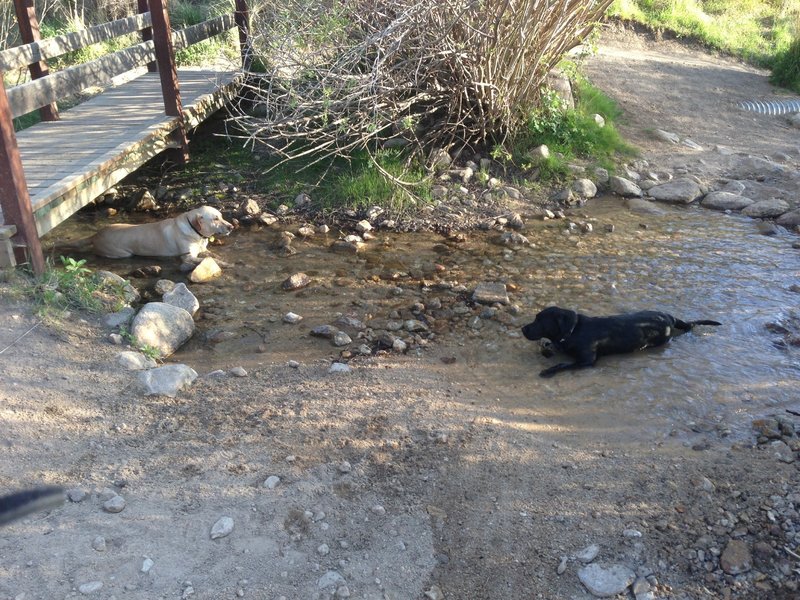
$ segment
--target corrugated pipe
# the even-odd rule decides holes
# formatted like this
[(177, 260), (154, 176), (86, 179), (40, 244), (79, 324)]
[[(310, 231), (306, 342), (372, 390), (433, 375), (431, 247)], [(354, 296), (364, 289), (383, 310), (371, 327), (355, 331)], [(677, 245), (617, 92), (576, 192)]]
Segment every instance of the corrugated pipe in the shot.
[(739, 103), (739, 107), (743, 109), (761, 114), (778, 116), (798, 112), (800, 112), (800, 100), (770, 101), (752, 100), (754, 101), (744, 101)]

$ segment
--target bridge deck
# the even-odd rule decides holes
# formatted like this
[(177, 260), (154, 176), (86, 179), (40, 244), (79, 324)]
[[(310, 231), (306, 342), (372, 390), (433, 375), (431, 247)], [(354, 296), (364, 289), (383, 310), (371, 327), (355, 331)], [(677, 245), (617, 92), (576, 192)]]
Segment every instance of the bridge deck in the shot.
[[(56, 226), (164, 149), (174, 146), (168, 136), (177, 126), (178, 118), (165, 115), (158, 73), (146, 73), (135, 79), (110, 89), (91, 99), (62, 113), (60, 121), (42, 122), (16, 134), (39, 237)], [(238, 84), (237, 73), (207, 70), (179, 69), (183, 112), (188, 128), (195, 127), (234, 96)], [(4, 221), (0, 212), (0, 225)]]

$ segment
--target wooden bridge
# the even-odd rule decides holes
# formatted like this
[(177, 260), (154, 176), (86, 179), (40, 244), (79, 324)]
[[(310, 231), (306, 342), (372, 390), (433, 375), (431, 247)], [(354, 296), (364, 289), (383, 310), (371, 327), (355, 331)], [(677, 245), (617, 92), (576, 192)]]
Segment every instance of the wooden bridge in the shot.
[[(0, 266), (28, 262), (38, 274), (45, 266), (39, 238), (163, 150), (171, 151), (178, 162), (188, 161), (187, 129), (192, 129), (236, 95), (249, 59), (249, 18), (246, 0), (235, 0), (235, 11), (178, 31), (171, 29), (165, 0), (138, 0), (139, 14), (78, 32), (41, 40), (32, 0), (14, 0), (23, 45), (0, 52), (0, 82), (5, 72), (28, 68), (31, 81), (8, 89), (0, 84)], [(237, 27), (243, 68), (224, 71), (176, 68), (175, 51)], [(45, 60), (89, 45), (140, 31), (142, 42), (92, 61), (50, 74)], [(58, 115), (56, 101), (75, 94), (91, 86), (107, 86), (113, 78), (139, 69), (144, 73)], [(37, 110), (41, 113), (41, 122), (19, 132), (14, 131), (13, 119)]]

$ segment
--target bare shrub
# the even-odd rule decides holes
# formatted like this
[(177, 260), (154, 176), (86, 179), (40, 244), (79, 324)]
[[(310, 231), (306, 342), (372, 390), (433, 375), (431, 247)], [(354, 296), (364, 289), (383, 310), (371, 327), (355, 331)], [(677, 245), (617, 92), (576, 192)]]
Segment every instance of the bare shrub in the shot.
[(501, 143), (524, 123), (527, 114), (541, 98), (546, 76), (568, 50), (581, 42), (612, 0), (353, 0), (318, 2), (307, 0), (263, 0), (253, 12), (254, 56), (266, 72), (251, 79), (248, 90), (257, 111), (239, 111), (234, 117), (249, 141), (262, 143), (279, 156), (289, 159), (309, 154), (320, 156), (346, 156), (359, 149), (376, 149), (389, 140), (413, 145), (417, 150), (478, 148)]

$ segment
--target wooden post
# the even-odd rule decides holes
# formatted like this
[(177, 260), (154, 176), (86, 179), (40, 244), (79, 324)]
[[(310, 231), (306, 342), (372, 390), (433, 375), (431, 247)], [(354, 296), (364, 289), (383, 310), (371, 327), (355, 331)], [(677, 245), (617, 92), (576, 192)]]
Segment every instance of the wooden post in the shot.
[(0, 71), (0, 205), (2, 209), (4, 223), (17, 226), (17, 235), (21, 240), (28, 252), (28, 257), (24, 253), (24, 248), (18, 250), (18, 262), (30, 262), (36, 274), (43, 274), (45, 267), (45, 263), (40, 242), (36, 228), (29, 194), (14, 130), (12, 116), (5, 88), (2, 84), (4, 72)]
[[(22, 42), (28, 44), (39, 41), (41, 38), (39, 25), (33, 4), (33, 0), (14, 0), (14, 5)], [(38, 62), (29, 65), (29, 71), (32, 79), (36, 79), (47, 76), (50, 72), (46, 63), (43, 59)], [(55, 121), (59, 119), (58, 110), (55, 102), (39, 108), (41, 119), (44, 121)]]
[[(143, 42), (149, 41), (153, 39), (152, 27), (146, 27), (141, 32), (141, 37)], [(138, 13), (143, 14), (149, 12), (148, 0), (137, 0), (138, 4)], [(149, 72), (157, 72), (157, 66), (155, 62), (147, 63), (147, 68)]]
[(180, 117), (178, 128), (173, 134), (180, 147), (176, 149), (175, 159), (181, 164), (188, 162), (188, 139), (182, 113), (182, 106), (169, 18), (166, 8), (166, 0), (149, 0), (150, 9), (153, 25), (153, 38), (166, 115)]
[(242, 67), (246, 72), (250, 69), (252, 62), (252, 48), (250, 36), (250, 28), (249, 9), (246, 0), (235, 0), (235, 21), (238, 28), (240, 48), (242, 59)]

